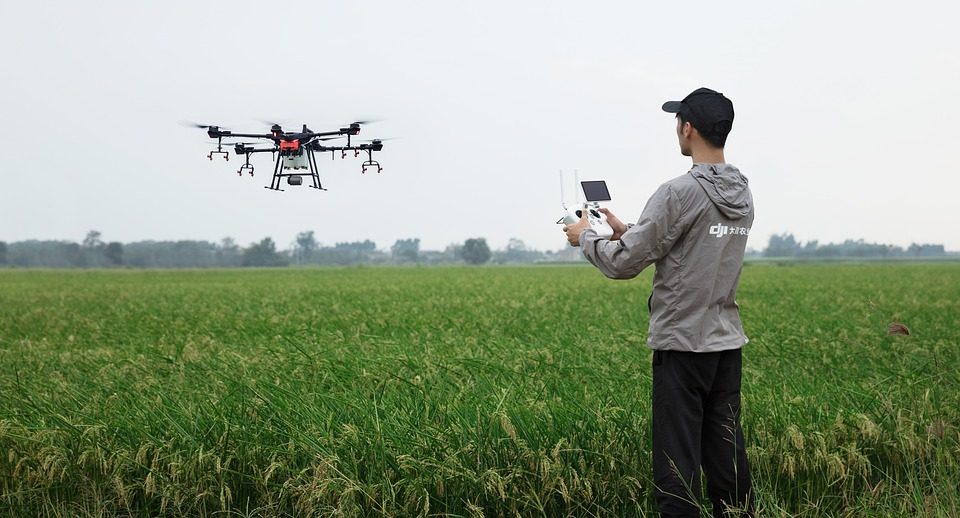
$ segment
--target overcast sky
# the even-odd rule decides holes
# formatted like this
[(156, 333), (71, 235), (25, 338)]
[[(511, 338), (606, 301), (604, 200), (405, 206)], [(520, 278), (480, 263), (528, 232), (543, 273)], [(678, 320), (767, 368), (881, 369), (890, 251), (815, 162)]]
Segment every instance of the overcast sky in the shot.
[[(749, 247), (763, 249), (772, 233), (792, 232), (801, 241), (837, 242), (849, 238), (906, 246), (913, 242), (935, 242), (960, 251), (960, 169), (956, 160), (960, 109), (960, 9), (955, 2), (705, 2), (463, 1), (353, 2), (6, 2), (0, 17), (0, 103), (3, 122), (0, 132), (0, 240), (49, 239), (81, 240), (89, 229), (99, 230), (107, 241), (234, 238), (244, 245), (270, 235), (285, 249), (299, 232), (312, 229), (323, 244), (368, 239), (387, 249), (397, 238), (420, 237), (424, 250), (483, 236), (497, 249), (514, 236), (541, 250), (561, 248), (559, 170), (579, 170), (581, 179), (606, 179), (614, 200), (607, 205), (624, 220), (635, 220), (657, 185), (687, 171), (691, 161), (678, 153), (674, 119), (659, 107), (703, 85), (724, 92), (735, 103), (736, 119), (725, 154), (749, 178), (757, 208)], [(179, 126), (181, 119), (221, 125), (236, 131), (264, 131), (263, 119), (329, 129), (358, 118), (384, 119), (363, 129), (362, 137), (395, 137), (377, 157), (385, 171), (361, 175), (361, 160), (317, 156), (326, 192), (290, 187), (284, 193), (266, 190), (272, 165), (268, 155), (255, 157), (256, 177), (236, 176), (237, 160), (208, 162), (209, 139), (203, 131)]]

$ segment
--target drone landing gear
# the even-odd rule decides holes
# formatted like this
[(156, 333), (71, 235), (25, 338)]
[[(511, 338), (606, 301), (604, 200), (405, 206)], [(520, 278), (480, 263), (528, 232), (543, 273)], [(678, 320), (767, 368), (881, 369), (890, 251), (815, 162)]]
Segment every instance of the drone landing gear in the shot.
[(315, 156), (313, 150), (306, 150), (310, 170), (312, 183), (309, 187), (317, 189), (326, 191), (327, 189), (323, 188), (319, 178), (318, 169)]
[[(299, 173), (283, 173), (283, 154), (278, 153), (276, 159), (273, 177), (269, 186), (264, 187), (268, 189), (278, 191), (284, 191), (280, 187), (282, 177), (287, 177), (287, 183), (290, 185), (303, 185), (302, 177), (308, 175)], [(308, 187), (326, 191), (327, 189), (322, 187), (319, 176), (315, 157), (313, 151), (308, 149), (303, 151), (307, 156), (307, 160), (309, 168), (309, 175), (313, 184)]]
[(270, 186), (265, 186), (265, 188), (278, 191), (282, 191), (284, 190), (279, 188), (282, 168), (283, 155), (278, 152), (276, 160), (273, 176)]

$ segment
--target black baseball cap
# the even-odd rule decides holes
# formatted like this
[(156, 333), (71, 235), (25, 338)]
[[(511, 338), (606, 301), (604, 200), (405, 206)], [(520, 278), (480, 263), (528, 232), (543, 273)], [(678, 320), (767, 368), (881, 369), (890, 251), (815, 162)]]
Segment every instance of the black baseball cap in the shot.
[(669, 101), (663, 104), (662, 109), (666, 112), (679, 114), (688, 121), (704, 136), (725, 136), (730, 132), (734, 118), (734, 111), (732, 102), (721, 93), (707, 88), (698, 88), (680, 101)]

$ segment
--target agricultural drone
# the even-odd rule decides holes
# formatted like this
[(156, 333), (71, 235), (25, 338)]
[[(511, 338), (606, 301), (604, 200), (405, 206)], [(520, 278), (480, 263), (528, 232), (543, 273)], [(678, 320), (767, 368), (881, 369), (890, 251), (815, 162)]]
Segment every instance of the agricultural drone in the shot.
[[(384, 139), (375, 139), (352, 145), (351, 138), (359, 134), (362, 125), (371, 121), (357, 121), (336, 130), (323, 132), (314, 132), (304, 124), (299, 132), (285, 132), (279, 124), (273, 123), (269, 133), (238, 133), (217, 126), (193, 123), (187, 123), (191, 126), (206, 129), (209, 137), (217, 140), (217, 148), (208, 153), (207, 158), (212, 161), (215, 156), (221, 156), (229, 162), (229, 153), (223, 149), (232, 146), (236, 155), (245, 155), (245, 161), (236, 172), (241, 177), (245, 171), (252, 177), (255, 169), (250, 162), (251, 155), (258, 153), (271, 153), (275, 160), (273, 175), (270, 185), (264, 188), (280, 191), (281, 178), (286, 177), (288, 185), (302, 185), (304, 176), (309, 176), (313, 182), (309, 187), (324, 190), (320, 181), (315, 153), (320, 152), (330, 152), (333, 160), (338, 153), (342, 159), (347, 158), (348, 152), (352, 151), (355, 158), (366, 152), (367, 160), (362, 163), (362, 173), (366, 173), (369, 168), (375, 168), (379, 174), (383, 170), (378, 162), (373, 159), (373, 152), (382, 150)], [(248, 142), (224, 142), (224, 139), (264, 139), (264, 141)], [(327, 145), (323, 142), (346, 138), (346, 145)], [(269, 147), (255, 147), (262, 144)]]

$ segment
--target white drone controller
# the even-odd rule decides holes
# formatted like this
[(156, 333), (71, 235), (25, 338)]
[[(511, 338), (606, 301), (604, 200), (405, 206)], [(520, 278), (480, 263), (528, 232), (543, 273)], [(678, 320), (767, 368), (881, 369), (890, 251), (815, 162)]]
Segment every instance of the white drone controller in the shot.
[(586, 181), (580, 182), (586, 200), (579, 209), (569, 209), (564, 198), (562, 176), (561, 172), (561, 193), (562, 203), (565, 213), (564, 217), (558, 222), (568, 225), (578, 223), (581, 219), (584, 210), (587, 214), (587, 219), (593, 229), (601, 238), (608, 239), (613, 236), (613, 231), (608, 222), (606, 215), (601, 212), (599, 202), (611, 200), (605, 181)]
[(571, 209), (567, 209), (567, 213), (563, 219), (563, 223), (568, 225), (576, 223), (580, 221), (583, 210), (587, 211), (587, 218), (592, 228), (601, 238), (608, 239), (613, 235), (612, 227), (608, 224), (606, 216), (598, 210), (598, 205), (585, 203), (583, 209), (579, 209), (575, 210)]

